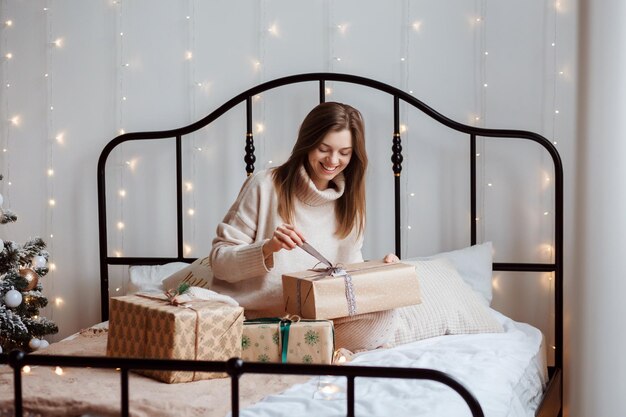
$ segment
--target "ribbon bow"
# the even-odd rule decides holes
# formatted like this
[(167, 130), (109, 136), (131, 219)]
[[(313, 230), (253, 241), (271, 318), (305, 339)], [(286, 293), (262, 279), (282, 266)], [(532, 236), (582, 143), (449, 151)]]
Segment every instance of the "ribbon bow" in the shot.
[[(345, 291), (345, 295), (348, 306), (348, 315), (351, 317), (357, 314), (357, 310), (352, 278), (345, 269), (338, 264), (334, 265), (323, 256), (307, 242), (303, 242), (301, 248), (314, 257), (319, 261), (328, 266), (325, 268), (312, 269), (317, 272), (322, 272), (334, 277), (338, 277), (342, 276), (344, 279)], [(297, 281), (297, 302), (299, 307), (301, 308), (300, 281)]]

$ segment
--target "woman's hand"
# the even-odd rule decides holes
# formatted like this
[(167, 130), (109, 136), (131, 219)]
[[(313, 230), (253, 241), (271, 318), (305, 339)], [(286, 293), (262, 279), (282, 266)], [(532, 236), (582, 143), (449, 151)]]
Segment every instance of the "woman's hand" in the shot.
[(395, 254), (391, 253), (388, 253), (383, 259), (385, 263), (391, 263), (400, 262), (400, 260)]
[(267, 258), (274, 253), (284, 249), (291, 250), (298, 246), (302, 245), (305, 239), (301, 232), (292, 225), (290, 224), (282, 224), (276, 228), (271, 239), (266, 242), (263, 246), (263, 254), (265, 258)]

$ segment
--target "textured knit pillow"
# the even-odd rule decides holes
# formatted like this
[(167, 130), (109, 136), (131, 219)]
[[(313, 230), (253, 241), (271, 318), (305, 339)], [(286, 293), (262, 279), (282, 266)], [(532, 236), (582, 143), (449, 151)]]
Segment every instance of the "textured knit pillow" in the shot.
[(440, 258), (448, 259), (457, 270), (465, 282), (474, 290), (481, 295), (481, 299), (485, 305), (490, 306), (492, 299), (492, 274), (493, 250), (491, 242), (487, 242), (479, 244), (453, 251), (440, 253), (424, 258), (417, 258), (417, 260)]
[(209, 257), (208, 257), (198, 259), (184, 268), (174, 273), (165, 279), (163, 281), (163, 289), (167, 290), (178, 287), (183, 281), (193, 287), (200, 287), (210, 289), (213, 279), (213, 275)]
[(395, 344), (402, 344), (433, 337), (447, 335), (503, 332), (503, 328), (480, 299), (478, 294), (471, 289), (463, 280), (449, 260), (442, 258), (429, 260), (403, 261), (415, 265), (419, 281), (422, 298), (422, 304), (398, 308), (398, 321), (395, 338)]

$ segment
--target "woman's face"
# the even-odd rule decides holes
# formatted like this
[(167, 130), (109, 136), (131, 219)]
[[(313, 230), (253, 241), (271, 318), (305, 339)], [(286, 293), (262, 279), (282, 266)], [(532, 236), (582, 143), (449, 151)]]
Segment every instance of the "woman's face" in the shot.
[(311, 170), (310, 175), (313, 182), (319, 190), (325, 190), (328, 186), (329, 182), (347, 167), (352, 155), (352, 136), (350, 131), (346, 129), (339, 131), (331, 131), (325, 136), (317, 147), (309, 152), (308, 156), (308, 160)]

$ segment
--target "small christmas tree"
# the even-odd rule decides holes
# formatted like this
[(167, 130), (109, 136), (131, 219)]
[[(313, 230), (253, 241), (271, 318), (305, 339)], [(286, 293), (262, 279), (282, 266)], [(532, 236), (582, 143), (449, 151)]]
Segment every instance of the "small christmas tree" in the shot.
[[(40, 278), (48, 273), (47, 261), (48, 253), (45, 249), (45, 242), (40, 238), (36, 237), (31, 239), (22, 246), (10, 241), (0, 239), (0, 352), (16, 349), (27, 351), (35, 350), (47, 346), (48, 342), (40, 338), (58, 332), (58, 327), (52, 321), (39, 316), (39, 310), (47, 305), (48, 301), (42, 293)], [(9, 210), (2, 208), (3, 198), (0, 193), (0, 224), (4, 224), (17, 221), (17, 216)]]

